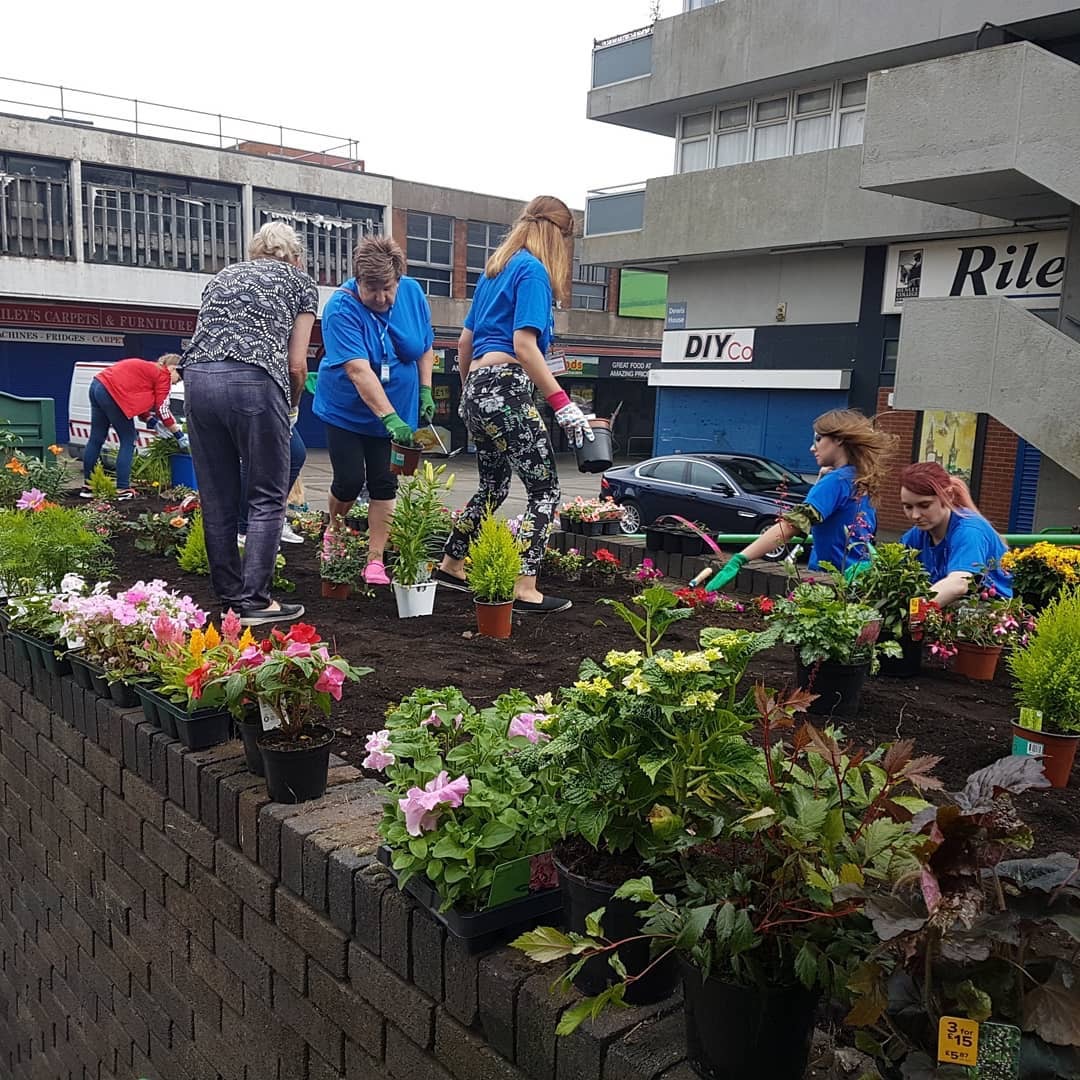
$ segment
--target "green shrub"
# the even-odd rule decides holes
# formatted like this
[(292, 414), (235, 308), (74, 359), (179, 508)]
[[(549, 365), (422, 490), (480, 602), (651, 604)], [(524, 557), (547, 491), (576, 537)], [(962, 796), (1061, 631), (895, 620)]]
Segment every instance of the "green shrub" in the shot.
[(395, 583), (404, 586), (417, 585), (430, 580), (432, 568), (445, 541), (446, 535), (447, 510), (441, 499), (442, 493), (452, 488), (453, 474), (444, 480), (446, 465), (436, 467), (426, 461), (415, 475), (403, 481), (400, 487), (390, 525), (389, 539), (397, 554), (393, 568)]
[(98, 461), (91, 473), (87, 485), (96, 500), (110, 502), (116, 499), (118, 489), (115, 479), (107, 474), (102, 463)]
[(37, 511), (0, 510), (0, 589), (11, 596), (38, 591), (58, 591), (63, 577), (70, 572), (92, 580), (107, 576), (109, 568), (109, 550), (105, 539), (91, 531), (80, 510), (50, 506)]
[(180, 568), (190, 573), (209, 575), (209, 564), (206, 550), (204, 530), (201, 511), (192, 514), (187, 538), (177, 554), (177, 561)]
[(180, 449), (176, 439), (169, 435), (154, 438), (145, 450), (136, 454), (133, 460), (131, 472), (131, 479), (162, 489), (168, 488), (171, 481), (171, 457)]
[(482, 520), (469, 549), (469, 563), (467, 567), (467, 580), (476, 600), (488, 603), (499, 603), (513, 600), (516, 581), (521, 572), (521, 553), (520, 548), (506, 521), (497, 517), (489, 511)]
[(1074, 587), (1059, 594), (1042, 612), (1025, 647), (1012, 651), (1007, 661), (1015, 681), (1017, 702), (1021, 705), (1041, 710), (1045, 725), (1068, 734), (1080, 734), (1080, 587)]

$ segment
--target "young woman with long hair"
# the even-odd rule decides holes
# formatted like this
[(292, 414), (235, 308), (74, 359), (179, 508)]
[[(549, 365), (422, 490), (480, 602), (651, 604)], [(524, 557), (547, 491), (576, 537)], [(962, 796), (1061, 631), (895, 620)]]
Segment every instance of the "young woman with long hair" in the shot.
[(871, 421), (857, 410), (842, 409), (825, 412), (814, 421), (811, 451), (822, 472), (802, 504), (785, 513), (778, 522), (726, 563), (705, 587), (712, 592), (729, 586), (744, 563), (760, 557), (798, 535), (811, 535), (813, 540), (808, 569), (815, 570), (826, 561), (842, 571), (868, 558), (868, 545), (877, 529), (874, 505), (882, 489), (888, 458), (895, 445), (894, 437), (874, 427)]
[(950, 474), (937, 462), (920, 462), (905, 466), (900, 475), (900, 495), (903, 511), (913, 527), (901, 537), (901, 543), (916, 550), (933, 583), (933, 598), (943, 606), (956, 602), (968, 593), (971, 579), (977, 576), (1004, 598), (1012, 597), (1011, 575), (1000, 568), (1000, 560), (1008, 548), (992, 525), (980, 512), (963, 480)]
[(512, 470), (517, 472), (527, 492), (528, 506), (518, 538), (523, 542), (522, 573), (516, 584), (514, 609), (524, 613), (546, 613), (568, 609), (572, 602), (539, 593), (536, 581), (560, 491), (553, 451), (541, 416), (532, 398), (537, 388), (554, 410), (555, 418), (575, 446), (594, 436), (581, 410), (561, 388), (545, 362), (553, 331), (552, 298), (569, 303), (574, 219), (566, 204), (552, 196), (538, 196), (530, 202), (490, 258), (478, 285), (459, 340), (458, 360), (463, 387), (461, 415), (477, 448), (479, 487), (453, 526), (436, 579), (446, 586), (465, 591), (464, 562), (470, 541), (484, 513), (501, 505), (508, 495)]

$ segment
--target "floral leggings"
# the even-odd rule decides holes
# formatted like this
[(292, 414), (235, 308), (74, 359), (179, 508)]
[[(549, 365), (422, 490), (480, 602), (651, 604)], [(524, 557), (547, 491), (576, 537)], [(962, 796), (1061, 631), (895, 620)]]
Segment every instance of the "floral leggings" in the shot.
[(523, 542), (522, 575), (537, 576), (560, 493), (553, 452), (542, 418), (532, 399), (533, 382), (517, 364), (500, 364), (479, 369), (469, 374), (463, 392), (460, 413), (476, 445), (479, 477), (479, 488), (459, 515), (444, 551), (451, 559), (465, 558), (471, 538), (489, 507), (495, 511), (505, 500), (509, 492), (512, 469), (516, 471), (526, 490), (529, 504), (517, 537)]

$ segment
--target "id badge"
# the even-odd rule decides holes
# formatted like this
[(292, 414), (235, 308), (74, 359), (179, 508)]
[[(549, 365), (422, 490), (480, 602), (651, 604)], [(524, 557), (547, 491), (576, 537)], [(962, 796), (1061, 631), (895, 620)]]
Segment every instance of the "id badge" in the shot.
[(380, 380), (383, 385), (389, 384), (391, 377), (391, 368), (389, 362), (383, 361), (381, 365)]

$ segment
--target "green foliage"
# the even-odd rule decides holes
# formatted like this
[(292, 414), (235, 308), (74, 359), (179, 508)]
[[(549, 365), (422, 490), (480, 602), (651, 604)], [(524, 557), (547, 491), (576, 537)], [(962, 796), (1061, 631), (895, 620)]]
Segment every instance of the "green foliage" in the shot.
[(152, 486), (157, 489), (167, 489), (171, 482), (171, 457), (179, 451), (178, 441), (171, 435), (155, 437), (146, 448), (135, 454), (132, 462), (131, 475), (132, 480)]
[(205, 537), (201, 511), (197, 511), (191, 517), (187, 536), (183, 544), (178, 551), (177, 560), (179, 567), (187, 572), (203, 575), (209, 575), (209, 563), (205, 543)]
[(56, 501), (64, 491), (72, 476), (72, 462), (66, 456), (62, 447), (55, 445), (48, 448), (42, 458), (19, 449), (23, 440), (0, 420), (0, 507), (12, 507), (25, 490), (37, 489), (42, 492), (48, 501)]
[(191, 516), (180, 512), (167, 512), (143, 513), (129, 526), (135, 536), (134, 545), (137, 550), (148, 553), (166, 557), (174, 555), (184, 546), (190, 532)]
[(851, 596), (866, 606), (875, 608), (881, 621), (881, 634), (885, 639), (898, 640), (906, 633), (910, 599), (928, 598), (931, 594), (932, 583), (915, 550), (898, 543), (888, 543), (877, 546), (873, 553), (869, 567), (851, 582)]
[(396, 552), (393, 568), (394, 582), (404, 586), (417, 585), (430, 579), (433, 565), (446, 538), (448, 518), (448, 512), (441, 495), (451, 490), (454, 478), (452, 474), (444, 480), (447, 465), (434, 466), (425, 461), (417, 473), (400, 484), (390, 527), (390, 542)]
[(127, 531), (130, 527), (128, 521), (120, 511), (107, 502), (92, 502), (81, 510), (83, 518), (89, 530), (104, 538), (108, 539), (115, 534)]
[(102, 463), (100, 459), (95, 465), (88, 480), (87, 485), (92, 493), (95, 500), (110, 502), (116, 499), (118, 489), (115, 479), (106, 473)]
[(284, 554), (278, 553), (275, 558), (271, 583), (271, 589), (276, 592), (283, 592), (290, 593), (296, 590), (296, 583), (286, 576), (284, 572), (286, 568), (286, 560)]
[(476, 600), (488, 603), (507, 602), (513, 600), (516, 581), (521, 572), (521, 549), (506, 521), (497, 517), (489, 510), (482, 520), (469, 548), (469, 561), (466, 566), (467, 580)]
[(109, 550), (105, 539), (89, 529), (80, 510), (50, 506), (36, 511), (0, 510), (0, 590), (10, 596), (39, 591), (57, 591), (64, 576), (71, 572), (95, 580), (107, 574), (110, 566)]
[(339, 526), (336, 530), (327, 529), (323, 537), (318, 557), (320, 578), (334, 584), (354, 584), (359, 581), (366, 561), (367, 545), (366, 540), (349, 528)]
[(1047, 605), (1040, 615), (1026, 646), (1010, 653), (1007, 663), (1015, 681), (1018, 704), (1042, 710), (1045, 725), (1067, 734), (1080, 734), (1080, 588), (1075, 586), (1061, 593)]
[(605, 599), (598, 601), (611, 607), (629, 626), (636, 637), (643, 643), (646, 657), (652, 657), (655, 648), (671, 625), (693, 615), (693, 609), (680, 607), (680, 601), (672, 592), (660, 585), (652, 585), (630, 601), (642, 609), (643, 615), (637, 614), (620, 601)]

